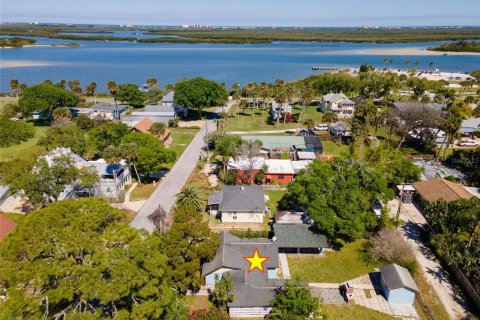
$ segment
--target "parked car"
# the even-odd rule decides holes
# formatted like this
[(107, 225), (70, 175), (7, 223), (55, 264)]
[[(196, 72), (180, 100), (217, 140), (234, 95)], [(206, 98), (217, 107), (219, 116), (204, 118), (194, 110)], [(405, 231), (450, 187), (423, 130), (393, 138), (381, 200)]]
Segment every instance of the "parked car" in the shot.
[(327, 131), (329, 130), (329, 126), (326, 124), (319, 124), (313, 128), (315, 129), (313, 130), (318, 131)]
[(477, 142), (469, 140), (462, 140), (457, 143), (458, 146), (467, 147), (475, 147), (480, 145)]

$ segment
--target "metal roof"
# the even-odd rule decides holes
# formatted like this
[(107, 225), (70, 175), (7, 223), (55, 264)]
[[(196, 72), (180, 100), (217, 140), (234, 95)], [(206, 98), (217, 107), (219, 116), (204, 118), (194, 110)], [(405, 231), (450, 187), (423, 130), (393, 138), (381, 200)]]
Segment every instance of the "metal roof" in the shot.
[(274, 223), (273, 228), (276, 239), (275, 241), (279, 248), (321, 248), (330, 247), (325, 236), (317, 233), (317, 232), (313, 225), (305, 224), (280, 224)]
[(315, 160), (316, 158), (316, 154), (313, 152), (302, 151), (298, 151), (297, 154), (298, 158), (301, 160)]
[(161, 100), (161, 102), (167, 103), (172, 102), (173, 102), (174, 98), (174, 91), (169, 91)]
[(300, 136), (258, 136), (246, 135), (241, 137), (242, 140), (253, 141), (258, 140), (262, 142), (262, 148), (267, 149), (293, 148), (298, 149), (306, 149), (305, 141), (304, 137)]
[(347, 96), (342, 93), (331, 93), (324, 95), (322, 99), (327, 102), (335, 102), (339, 101), (343, 99), (348, 99)]
[(97, 111), (109, 112), (112, 113), (116, 111), (114, 110), (118, 110), (120, 112), (127, 108), (127, 107), (128, 106), (119, 104), (115, 105), (115, 103), (97, 103), (92, 106), (86, 109)]
[(403, 110), (411, 108), (422, 108), (429, 109), (442, 110), (444, 107), (444, 105), (436, 103), (431, 103), (411, 102), (393, 102), (393, 105), (399, 110)]
[(387, 288), (389, 291), (401, 288), (404, 288), (412, 290), (419, 293), (419, 289), (412, 277), (407, 269), (396, 264), (389, 264), (379, 268), (383, 279)]
[(265, 164), (268, 168), (267, 173), (270, 174), (294, 174), (295, 172), (293, 168), (290, 160), (274, 159), (267, 159), (269, 160), (265, 160)]

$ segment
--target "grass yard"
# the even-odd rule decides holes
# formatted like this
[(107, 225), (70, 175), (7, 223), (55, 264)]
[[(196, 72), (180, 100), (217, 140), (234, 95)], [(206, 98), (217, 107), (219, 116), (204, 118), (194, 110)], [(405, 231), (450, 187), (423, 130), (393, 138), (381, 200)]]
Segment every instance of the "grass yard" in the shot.
[(328, 155), (339, 155), (345, 152), (348, 152), (348, 146), (345, 145), (341, 143), (337, 143), (332, 141), (328, 141), (322, 140), (323, 150), (323, 154)]
[(265, 195), (269, 196), (269, 202), (268, 200), (267, 205), (270, 209), (271, 214), (275, 214), (277, 210), (278, 204), (278, 203), (283, 196), (288, 191), (284, 190), (266, 190), (265, 193)]
[(208, 296), (190, 295), (188, 295), (184, 297), (184, 302), (186, 307), (191, 311), (202, 309), (207, 309), (214, 305), (208, 300)]
[(138, 185), (132, 192), (130, 196), (130, 201), (136, 201), (145, 200), (149, 198), (154, 191), (156, 187), (160, 183), (156, 183), (156, 186), (154, 187), (153, 183), (144, 184), (140, 185)]
[(40, 151), (42, 149), (36, 145), (40, 137), (44, 136), (46, 131), (49, 127), (47, 126), (35, 126), (35, 136), (27, 141), (18, 144), (3, 148), (0, 148), (0, 161), (6, 161), (11, 159), (28, 157)]
[(328, 319), (343, 320), (349, 320), (353, 319), (358, 320), (378, 320), (399, 319), (392, 316), (358, 305), (349, 305), (345, 304), (339, 305), (330, 304), (326, 305), (322, 305), (321, 309), (326, 315)]
[[(261, 111), (261, 106), (257, 109), (254, 110), (250, 109), (246, 109), (244, 115), (238, 106), (234, 106), (230, 109), (226, 131), (245, 131), (268, 130), (291, 129), (299, 127), (297, 120), (304, 107), (297, 106), (293, 106), (292, 109), (293, 114), (296, 121), (283, 124), (281, 120), (278, 126), (277, 126), (275, 121), (271, 121), (268, 110)], [(312, 118), (316, 124), (321, 123), (323, 114), (317, 110), (318, 106), (309, 106), (303, 113), (300, 120), (300, 126), (302, 128), (306, 127), (301, 123), (308, 118)]]
[[(423, 273), (420, 268), (413, 277), (416, 283), (419, 288), (424, 302), (433, 312), (438, 319), (449, 319), (448, 313), (446, 312), (445, 308), (434, 290), (431, 286), (427, 281)], [(415, 299), (415, 307), (420, 316), (424, 319), (429, 319), (430, 317), (424, 312), (417, 299)]]
[(177, 155), (179, 158), (189, 144), (193, 139), (195, 135), (199, 130), (199, 129), (176, 128), (173, 128), (171, 132), (172, 142), (173, 140), (172, 144), (171, 149), (175, 151)]
[(367, 263), (364, 259), (361, 251), (362, 247), (366, 240), (358, 240), (354, 242), (346, 244), (338, 251), (326, 251), (323, 256), (303, 256), (289, 255), (288, 260), (290, 271), (293, 279), (297, 277), (303, 281), (317, 283), (340, 283), (360, 276), (373, 271), (374, 265)]

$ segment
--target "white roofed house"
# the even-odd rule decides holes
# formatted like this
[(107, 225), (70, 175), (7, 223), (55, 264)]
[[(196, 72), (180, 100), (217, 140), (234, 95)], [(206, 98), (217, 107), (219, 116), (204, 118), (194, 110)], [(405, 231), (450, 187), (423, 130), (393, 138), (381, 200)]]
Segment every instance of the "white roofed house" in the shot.
[(355, 107), (355, 103), (342, 93), (329, 93), (322, 98), (320, 106), (322, 112), (326, 113), (327, 112), (333, 112), (337, 114), (339, 118), (351, 118), (353, 115)]
[(125, 184), (129, 184), (131, 181), (131, 176), (130, 169), (125, 160), (115, 164), (108, 164), (102, 159), (94, 161), (88, 161), (79, 156), (71, 151), (70, 148), (57, 148), (44, 157), (48, 164), (50, 165), (54, 162), (56, 158), (63, 156), (67, 156), (71, 159), (71, 163), (77, 168), (92, 167), (97, 174), (99, 179), (97, 184), (92, 188), (87, 190), (80, 187), (78, 181), (74, 181), (63, 190), (57, 199), (62, 200), (68, 198), (73, 198), (85, 196), (99, 196), (109, 198), (116, 198), (120, 196)]
[(122, 122), (132, 127), (133, 127), (146, 118), (151, 120), (153, 122), (159, 122), (164, 123), (167, 127), (170, 120), (175, 119), (176, 113), (174, 106), (166, 106), (168, 105), (161, 106), (151, 105), (147, 105), (143, 111), (136, 111), (132, 112), (130, 116), (125, 117)]

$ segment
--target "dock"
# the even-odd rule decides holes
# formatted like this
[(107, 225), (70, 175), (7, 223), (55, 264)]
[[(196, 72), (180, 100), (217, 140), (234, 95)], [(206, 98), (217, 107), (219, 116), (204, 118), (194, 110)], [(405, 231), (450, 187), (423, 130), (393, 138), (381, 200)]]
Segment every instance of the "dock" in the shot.
[(312, 70), (319, 71), (338, 71), (339, 69), (338, 67), (326, 66), (312, 66)]

